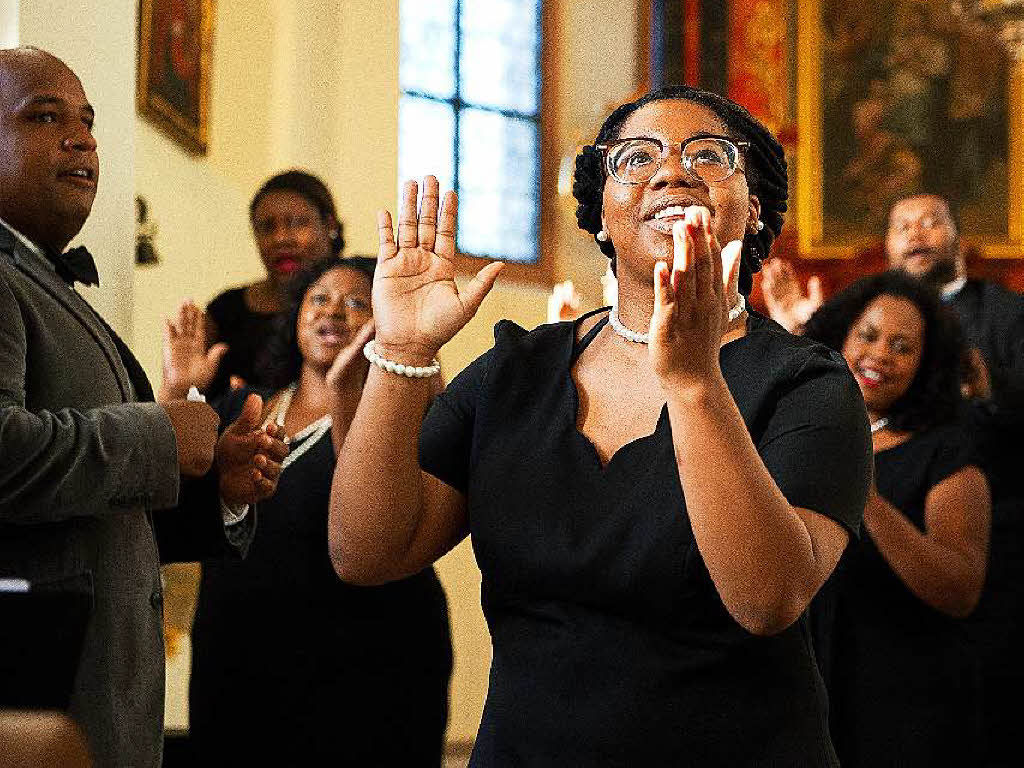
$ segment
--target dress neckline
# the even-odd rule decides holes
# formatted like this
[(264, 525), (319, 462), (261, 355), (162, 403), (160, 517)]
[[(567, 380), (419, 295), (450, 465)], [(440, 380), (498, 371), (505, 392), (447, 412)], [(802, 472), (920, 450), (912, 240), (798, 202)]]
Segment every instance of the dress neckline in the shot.
[[(604, 306), (585, 313), (569, 324), (569, 353), (564, 375), (568, 382), (571, 401), (571, 409), (572, 428), (581, 440), (586, 443), (602, 477), (622, 453), (632, 451), (637, 446), (653, 439), (664, 429), (668, 421), (667, 403), (662, 404), (655, 427), (652, 432), (637, 437), (625, 443), (610, 455), (606, 463), (602, 461), (601, 456), (592, 440), (580, 430), (578, 423), (580, 403), (579, 389), (573, 375), (573, 369), (579, 358), (609, 321), (607, 314), (596, 323), (576, 342), (576, 335), (580, 324), (597, 314), (610, 312), (611, 306)], [(724, 350), (749, 336), (760, 324), (761, 316), (754, 310), (748, 308), (744, 334), (723, 344), (720, 349)]]
[(663, 403), (653, 432), (638, 436), (620, 446), (609, 456), (608, 461), (604, 462), (595, 444), (579, 427), (580, 396), (578, 387), (573, 375), (573, 370), (580, 356), (608, 323), (607, 314), (602, 318), (577, 342), (576, 338), (578, 326), (590, 317), (602, 312), (609, 312), (611, 307), (606, 306), (588, 312), (573, 321), (569, 329), (569, 353), (562, 373), (567, 383), (570, 400), (569, 416), (572, 430), (591, 456), (600, 476), (605, 477), (614, 463), (619, 463), (619, 456), (632, 451), (637, 447), (655, 438), (663, 428), (663, 424), (667, 421), (667, 405)]

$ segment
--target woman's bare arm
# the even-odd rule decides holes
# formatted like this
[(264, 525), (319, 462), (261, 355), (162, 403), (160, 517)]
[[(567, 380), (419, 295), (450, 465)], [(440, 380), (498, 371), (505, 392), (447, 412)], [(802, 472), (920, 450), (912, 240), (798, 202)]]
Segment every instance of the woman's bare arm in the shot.
[(727, 326), (727, 293), (736, 292), (741, 247), (738, 240), (721, 249), (711, 229), (708, 210), (689, 208), (685, 220), (674, 227), (675, 259), (671, 268), (662, 261), (655, 266), (655, 307), (651, 322), (649, 354), (666, 396), (678, 471), (696, 543), (726, 609), (749, 632), (760, 635), (778, 633), (799, 617), (836, 565), (849, 538), (842, 526), (816, 512), (792, 506), (777, 486), (756, 449), (719, 367), (719, 351)]
[[(432, 563), (466, 536), (466, 500), (460, 492), (420, 470), (417, 451), (421, 425), (436, 384), (429, 378), (410, 378), (371, 366), (359, 404), (339, 455), (332, 486), (328, 528), (330, 553), (335, 569), (343, 579), (364, 584), (376, 584), (404, 577)], [(378, 218), (380, 248), (373, 290), (373, 305), (376, 330), (375, 349), (380, 356), (410, 366), (429, 366), (439, 350), (473, 316), (501, 270), (501, 264), (487, 264), (460, 292), (456, 285), (454, 265), (457, 198), (449, 191), (439, 212), (437, 179), (427, 176), (418, 213), (416, 182), (406, 182), (396, 240), (389, 213), (382, 211)]]
[(921, 531), (898, 509), (876, 492), (872, 494), (865, 511), (865, 526), (881, 553), (907, 588), (928, 605), (950, 616), (961, 618), (970, 614), (977, 604), (985, 580), (991, 508), (988, 484), (984, 474), (975, 467), (968, 465), (930, 489), (925, 501), (925, 532)]
[(725, 607), (738, 622), (753, 634), (773, 634), (786, 628), (800, 616), (837, 564), (848, 541), (848, 532), (838, 523), (818, 513), (790, 505), (773, 480), (751, 440), (739, 411), (723, 380), (703, 389), (675, 392), (667, 399), (678, 469), (696, 542)]
[(369, 373), (364, 392), (342, 448), (332, 486), (329, 520), (330, 555), (336, 570), (343, 580), (361, 584), (378, 584), (407, 576), (429, 565), (461, 541), (467, 533), (465, 496), (420, 469), (417, 454), (418, 435), (431, 394), (431, 380), (400, 377), (373, 367)]

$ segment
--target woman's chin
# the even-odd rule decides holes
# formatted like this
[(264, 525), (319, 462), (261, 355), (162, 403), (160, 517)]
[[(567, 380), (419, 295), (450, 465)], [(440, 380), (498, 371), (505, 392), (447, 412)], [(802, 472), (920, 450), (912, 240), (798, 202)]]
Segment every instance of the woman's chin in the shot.
[(324, 376), (330, 369), (341, 350), (340, 348), (331, 352), (319, 351), (303, 358), (303, 367), (307, 370), (319, 376)]

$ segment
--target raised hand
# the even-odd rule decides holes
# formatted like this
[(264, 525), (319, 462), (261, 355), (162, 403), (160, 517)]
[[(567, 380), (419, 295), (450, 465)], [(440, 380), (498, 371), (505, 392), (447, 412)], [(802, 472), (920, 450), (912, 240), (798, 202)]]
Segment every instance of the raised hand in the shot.
[(435, 177), (427, 176), (424, 180), (421, 204), (417, 214), (417, 183), (412, 181), (405, 182), (396, 242), (390, 213), (382, 211), (378, 213), (379, 254), (373, 289), (373, 306), (376, 325), (376, 349), (382, 356), (405, 364), (428, 365), (439, 349), (470, 320), (491, 288), (503, 264), (495, 261), (483, 267), (460, 292), (455, 280), (455, 240), (457, 217), (457, 198), (453, 190), (446, 193), (439, 214), (438, 183)]
[(216, 460), (219, 476), (219, 488), (222, 499), (230, 505), (251, 504), (269, 497), (276, 489), (281, 470), (281, 463), (289, 450), (277, 425), (269, 424), (266, 430), (259, 427), (263, 403), (257, 394), (249, 394), (237, 419), (223, 431), (216, 445)]
[(712, 230), (709, 211), (702, 207), (692, 206), (686, 210), (685, 219), (673, 226), (674, 258), (671, 268), (663, 260), (656, 263), (654, 272), (655, 304), (650, 324), (648, 350), (654, 371), (666, 387), (686, 387), (706, 381), (708, 377), (720, 372), (718, 356), (722, 338), (727, 329), (729, 308), (736, 296), (742, 243), (734, 240), (722, 248)]
[(222, 343), (215, 344), (206, 349), (205, 314), (189, 299), (180, 305), (175, 320), (164, 320), (163, 377), (158, 399), (162, 401), (184, 398), (191, 385), (204, 390), (212, 381), (227, 349), (227, 345)]
[(580, 295), (576, 290), (570, 279), (554, 285), (547, 303), (547, 323), (554, 323), (575, 320), (579, 315), (579, 310), (582, 300)]
[(820, 278), (816, 276), (809, 277), (806, 292), (802, 289), (794, 269), (786, 260), (776, 258), (769, 261), (763, 266), (761, 287), (766, 306), (772, 319), (777, 322), (792, 333), (801, 333), (808, 319), (820, 307), (824, 300)]

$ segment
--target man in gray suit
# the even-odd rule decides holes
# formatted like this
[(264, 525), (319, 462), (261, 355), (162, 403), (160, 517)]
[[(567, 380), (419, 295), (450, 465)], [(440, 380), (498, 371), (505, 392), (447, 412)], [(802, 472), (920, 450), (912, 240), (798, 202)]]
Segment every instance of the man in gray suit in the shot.
[[(76, 75), (56, 57), (34, 48), (0, 50), (0, 576), (19, 576), (41, 589), (71, 589), (91, 594), (92, 607), (71, 700), (71, 712), (84, 729), (96, 765), (142, 768), (161, 764), (164, 670), (160, 554), (194, 559), (248, 544), (254, 521), (245, 506), (272, 494), (286, 449), (276, 430), (259, 430), (261, 402), (253, 395), (240, 418), (218, 437), (218, 417), (206, 403), (176, 401), (157, 405), (140, 365), (118, 337), (73, 288), (74, 281), (95, 281), (95, 264), (81, 251), (62, 253), (90, 215), (99, 174), (96, 142), (92, 134), (93, 110)], [(16, 631), (0, 621), (0, 632)]]

